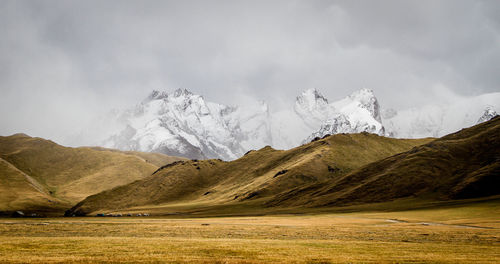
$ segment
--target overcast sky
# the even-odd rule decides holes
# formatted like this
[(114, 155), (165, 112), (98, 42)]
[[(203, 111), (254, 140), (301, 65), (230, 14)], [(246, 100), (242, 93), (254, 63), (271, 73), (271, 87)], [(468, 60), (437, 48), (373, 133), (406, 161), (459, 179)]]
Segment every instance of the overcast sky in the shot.
[(316, 88), (333, 101), (364, 87), (373, 89), (383, 107), (400, 109), (441, 100), (450, 96), (467, 96), (500, 91), (500, 1), (421, 1), (183, 1), (50, 1), (2, 0), (0, 6), (0, 136), (20, 132), (58, 140), (95, 116), (114, 107), (138, 104), (152, 89), (171, 91), (181, 87), (203, 95), (207, 100), (225, 104), (244, 104), (252, 99), (268, 101), (273, 111), (293, 102), (296, 95), (306, 88)]

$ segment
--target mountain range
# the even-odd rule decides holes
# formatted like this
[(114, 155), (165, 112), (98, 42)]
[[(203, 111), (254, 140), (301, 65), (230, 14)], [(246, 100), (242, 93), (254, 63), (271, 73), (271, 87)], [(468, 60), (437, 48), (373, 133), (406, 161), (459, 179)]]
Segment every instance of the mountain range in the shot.
[(153, 153), (122, 151), (98, 147), (67, 148), (50, 141), (21, 134), (0, 138), (0, 215), (7, 215), (16, 210), (46, 214), (61, 214), (66, 210), (66, 215), (85, 215), (101, 212), (150, 212), (154, 214), (171, 214), (177, 212), (184, 214), (210, 215), (258, 214), (264, 212), (297, 212), (304, 209), (341, 208), (348, 206), (379, 206), (374, 203), (393, 203), (412, 208), (420, 204), (439, 204), (450, 200), (477, 199), (497, 199), (500, 169), (500, 117), (496, 116), (487, 121), (440, 138), (402, 139), (388, 137), (366, 132), (328, 135), (288, 150), (276, 150), (269, 146), (245, 153), (242, 157), (232, 161), (218, 159), (190, 160)]
[(334, 135), (288, 150), (277, 150), (268, 146), (256, 151), (251, 151), (239, 159), (228, 162), (216, 159), (184, 161), (166, 165), (147, 178), (88, 197), (73, 208), (70, 214), (84, 215), (101, 210), (117, 210), (135, 207), (169, 204), (195, 204), (198, 208), (204, 205), (242, 204), (271, 199), (278, 194), (306, 185), (328, 181), (346, 174), (362, 166), (428, 142), (433, 139), (397, 139), (384, 137), (368, 133), (360, 134), (342, 134)]
[(265, 102), (259, 102), (252, 106), (243, 107), (229, 106), (206, 101), (203, 96), (192, 93), (185, 89), (179, 89), (171, 93), (154, 91), (137, 105), (121, 111), (117, 110), (104, 117), (96, 126), (108, 128), (100, 130), (99, 141), (95, 141), (90, 144), (124, 150), (133, 150), (145, 152), (157, 152), (169, 155), (187, 157), (193, 159), (219, 158), (225, 160), (235, 160), (250, 150), (270, 146), (279, 149), (289, 149), (296, 146), (330, 134), (367, 132), (397, 138), (412, 138), (439, 137), (490, 119), (496, 115), (495, 109), (500, 109), (500, 93), (492, 93), (474, 97), (458, 99), (445, 105), (428, 105), (421, 108), (413, 108), (400, 111), (382, 108), (372, 90), (362, 89), (338, 101), (330, 102), (316, 89), (306, 90), (296, 97), (293, 109), (273, 112)]
[(489, 121), (445, 136), (423, 145), (414, 147), (410, 150), (372, 163), (350, 173), (325, 182), (298, 187), (287, 192), (281, 194), (267, 204), (271, 206), (343, 206), (351, 204), (384, 202), (404, 198), (416, 198), (430, 200), (468, 199), (500, 194), (499, 186), (500, 182), (500, 117), (495, 117)]
[(305, 208), (330, 208), (379, 203), (412, 201), (407, 204), (410, 209), (419, 203), (434, 204), (451, 200), (490, 197), (500, 194), (498, 187), (500, 180), (500, 117), (495, 117), (489, 121), (437, 139), (395, 139), (369, 133), (341, 134), (331, 135), (286, 151), (267, 147), (251, 152), (236, 160), (228, 162), (220, 160), (202, 160), (180, 161), (164, 166), (151, 175), (135, 182), (91, 195), (73, 207), (67, 214), (85, 215), (100, 212), (121, 212), (147, 210), (156, 214), (165, 214), (180, 211), (196, 214), (213, 210), (235, 214), (246, 213), (254, 207), (256, 213), (275, 210), (297, 210)]

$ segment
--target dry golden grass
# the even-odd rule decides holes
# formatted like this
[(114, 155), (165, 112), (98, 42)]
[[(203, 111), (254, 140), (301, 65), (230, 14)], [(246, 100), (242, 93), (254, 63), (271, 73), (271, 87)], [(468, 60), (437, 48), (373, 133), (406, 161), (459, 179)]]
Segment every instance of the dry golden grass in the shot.
[(402, 198), (416, 197), (424, 199), (444, 200), (477, 198), (495, 195), (500, 195), (500, 151), (500, 116), (488, 121), (443, 137), (405, 152), (370, 163), (348, 174), (330, 180), (326, 182), (300, 186), (278, 195), (276, 199), (267, 204), (274, 206), (327, 206), (327, 207), (366, 203), (384, 202)]
[(285, 191), (313, 183), (323, 182), (337, 178), (353, 170), (369, 163), (412, 148), (428, 142), (433, 139), (400, 139), (388, 138), (366, 133), (359, 134), (338, 134), (288, 150), (276, 150), (269, 147), (265, 147), (257, 151), (252, 151), (239, 159), (229, 162), (215, 160), (189, 161), (165, 168), (151, 176), (124, 186), (105, 191), (93, 196), (89, 197), (72, 209), (78, 214), (86, 214), (103, 210), (114, 210), (139, 206), (166, 204), (183, 202), (197, 203), (203, 207), (207, 205), (238, 204), (259, 199), (263, 201)]
[[(88, 196), (114, 187), (126, 184), (150, 175), (160, 166), (156, 164), (164, 164), (174, 161), (183, 159), (155, 153), (125, 152), (101, 148), (93, 148), (85, 147), (75, 148), (63, 147), (51, 141), (38, 138), (34, 138), (21, 134), (17, 134), (7, 137), (0, 137), (0, 211), (27, 210), (39, 208), (53, 207), (55, 211), (61, 212), (61, 205), (64, 204), (66, 209)], [(47, 201), (49, 200), (57, 202), (56, 204)]]
[(46, 188), (28, 175), (18, 169), (8, 162), (0, 158), (0, 211), (18, 208), (24, 208), (28, 209), (35, 208), (47, 208), (68, 207), (70, 205), (59, 200), (51, 196)]
[[(397, 212), (369, 212), (292, 216), (228, 217), (177, 219), (145, 217), (103, 218), (8, 219), (0, 219), (0, 262), (20, 263), (115, 262), (129, 263), (133, 262), (218, 263), (413, 263), (498, 263), (500, 259), (500, 216), (498, 202), (485, 202), (466, 206)], [(390, 219), (399, 219), (399, 223)]]

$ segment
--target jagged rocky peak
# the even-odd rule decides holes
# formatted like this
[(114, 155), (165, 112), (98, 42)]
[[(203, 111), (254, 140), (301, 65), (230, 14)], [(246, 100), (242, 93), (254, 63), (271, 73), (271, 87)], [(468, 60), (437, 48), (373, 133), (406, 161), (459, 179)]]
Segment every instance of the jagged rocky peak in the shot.
[(329, 134), (348, 133), (352, 133), (351, 123), (347, 117), (343, 114), (338, 113), (334, 116), (321, 125), (321, 128), (317, 131), (313, 133), (306, 139), (301, 143), (307, 143), (312, 141), (317, 138), (321, 138)]
[(482, 116), (478, 119), (477, 124), (482, 123), (488, 121), (498, 115), (496, 111), (494, 110), (492, 106), (487, 106), (484, 111)]
[(184, 88), (179, 88), (175, 90), (173, 94), (174, 97), (179, 97), (184, 96), (186, 97), (192, 95), (194, 94), (188, 90)]
[(308, 137), (303, 143), (306, 143), (317, 137), (322, 137), (327, 134), (350, 133), (356, 133), (365, 132), (374, 133), (380, 135), (385, 135), (385, 129), (382, 123), (379, 103), (372, 90), (368, 89), (362, 89), (355, 92), (341, 100), (328, 104), (327, 118), (321, 122), (319, 130), (317, 130)]
[[(90, 144), (122, 149), (159, 152), (193, 158), (218, 158), (229, 160), (242, 156), (248, 149), (258, 149), (266, 145), (280, 148), (291, 148), (303, 142), (308, 142), (316, 137), (322, 137), (328, 134), (369, 132), (381, 135), (412, 138), (418, 137), (441, 136), (445, 132), (449, 133), (471, 125), (475, 122), (485, 122), (498, 114), (495, 110), (500, 109), (500, 93), (485, 94), (444, 107), (431, 105), (418, 110), (411, 109), (405, 110), (382, 109), (372, 89), (361, 89), (337, 101), (329, 102), (317, 89), (309, 89), (302, 92), (296, 99), (294, 107), (275, 112), (263, 101), (237, 107), (207, 101), (200, 95), (194, 94), (185, 88), (167, 92), (154, 90), (140, 103), (133, 107), (110, 113), (97, 123), (103, 132), (91, 134), (91, 139), (100, 141)], [(96, 127), (87, 131), (100, 131)]]
[(304, 91), (298, 96), (296, 98), (296, 102), (300, 104), (310, 105), (313, 104), (319, 103), (324, 104), (328, 104), (328, 100), (316, 89), (315, 88), (311, 88)]
[(143, 103), (146, 103), (155, 100), (163, 99), (168, 97), (168, 93), (163, 91), (154, 90), (145, 98), (147, 99), (143, 100)]
[(322, 94), (318, 90), (314, 89), (309, 89), (302, 92), (296, 99), (294, 107), (294, 110), (297, 115), (300, 116), (307, 126), (314, 129), (317, 129), (321, 123), (325, 121), (331, 114), (334, 110), (334, 108)]
[(331, 118), (322, 124), (320, 129), (310, 135), (307, 139), (302, 142), (304, 144), (312, 141), (316, 138), (321, 138), (327, 135), (345, 133), (357, 133), (366, 132), (381, 135), (385, 135), (385, 128), (379, 123), (375, 121), (371, 122), (354, 118), (345, 114), (337, 113)]
[[(164, 91), (154, 90), (145, 98), (144, 102), (149, 102), (149, 101), (165, 99), (169, 98), (169, 93)], [(174, 97), (174, 98), (181, 97), (188, 97), (194, 95), (193, 93), (188, 90), (184, 88), (178, 88), (170, 95)]]
[(296, 106), (299, 106), (310, 111), (314, 109), (328, 104), (328, 100), (316, 89), (308, 89), (304, 91), (303, 91), (300, 95), (296, 97)]
[(166, 153), (170, 155), (183, 156), (190, 158), (220, 158), (226, 160), (230, 160), (240, 157), (249, 148), (259, 147), (271, 143), (267, 125), (268, 111), (267, 104), (263, 103), (244, 109), (206, 101), (201, 95), (194, 94), (186, 89), (178, 89), (170, 93), (153, 90), (142, 103), (133, 108), (124, 110), (117, 128), (103, 143), (107, 147), (129, 150), (135, 150)]
[(381, 123), (380, 106), (377, 99), (374, 94), (373, 90), (365, 88), (363, 88), (351, 94), (349, 97), (351, 100), (359, 102), (361, 107), (367, 109), (371, 114), (374, 118), (376, 120)]
[[(201, 115), (207, 115), (210, 111), (208, 106), (203, 97), (203, 96), (195, 94), (188, 90), (183, 88), (180, 88), (170, 93), (162, 91), (153, 90), (150, 94), (142, 103), (143, 105), (148, 104), (154, 101), (159, 100), (163, 100), (165, 104), (178, 109), (178, 110), (183, 111), (183, 114), (189, 112), (194, 112)], [(167, 105), (158, 109), (160, 111), (166, 111), (170, 108)]]

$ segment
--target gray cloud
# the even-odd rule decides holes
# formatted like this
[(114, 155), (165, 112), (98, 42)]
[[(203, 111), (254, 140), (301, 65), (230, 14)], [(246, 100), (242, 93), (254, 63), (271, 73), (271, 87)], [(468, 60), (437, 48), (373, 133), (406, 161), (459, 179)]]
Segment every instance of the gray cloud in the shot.
[(334, 101), (362, 87), (373, 88), (383, 105), (398, 108), (421, 105), (449, 94), (471, 95), (499, 91), (500, 76), (497, 72), (500, 65), (500, 5), (498, 1), (224, 1), (0, 1), (0, 124), (0, 134), (23, 132), (59, 140), (110, 107), (119, 107), (137, 103), (152, 89), (172, 90), (182, 86), (203, 95), (209, 100), (227, 104), (244, 104), (251, 99), (267, 100), (274, 109), (284, 108), (303, 89), (316, 87)]

